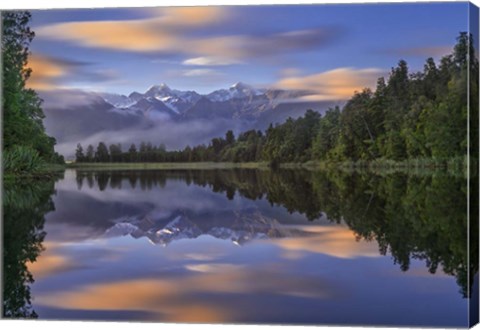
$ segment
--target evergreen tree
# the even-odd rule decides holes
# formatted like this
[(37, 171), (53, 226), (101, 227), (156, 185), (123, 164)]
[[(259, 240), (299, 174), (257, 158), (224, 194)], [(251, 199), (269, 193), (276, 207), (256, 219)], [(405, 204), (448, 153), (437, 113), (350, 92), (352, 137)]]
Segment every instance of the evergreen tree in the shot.
[(131, 162), (136, 162), (138, 159), (137, 150), (135, 144), (132, 143), (128, 151), (128, 160)]
[(110, 160), (110, 156), (107, 148), (104, 142), (100, 142), (97, 147), (97, 149), (95, 153), (95, 160), (98, 162), (109, 162)]
[(85, 161), (85, 156), (83, 152), (83, 148), (79, 142), (77, 145), (76, 153), (75, 151), (76, 162), (80, 163)]
[(86, 155), (86, 161), (89, 162), (93, 162), (95, 161), (95, 157), (94, 148), (90, 143), (87, 148)]

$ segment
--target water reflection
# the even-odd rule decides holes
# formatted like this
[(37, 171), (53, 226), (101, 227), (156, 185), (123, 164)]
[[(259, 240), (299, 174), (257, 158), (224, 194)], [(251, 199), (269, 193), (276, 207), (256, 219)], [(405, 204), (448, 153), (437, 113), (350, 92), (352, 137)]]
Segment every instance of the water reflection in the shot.
[(37, 314), (31, 305), (31, 299), (30, 286), (34, 281), (32, 274), (27, 267), (27, 263), (34, 263), (43, 249), (42, 243), (46, 234), (44, 230), (45, 214), (55, 209), (51, 197), (54, 191), (54, 181), (37, 181), (32, 184), (15, 180), (8, 180), (4, 181), (3, 201), (4, 214), (3, 221), (3, 269), (4, 273), (3, 282), (3, 317), (18, 318), (37, 318)]
[[(45, 250), (37, 263), (30, 263), (28, 268), (38, 280), (33, 287), (41, 317), (46, 318), (226, 322), (409, 325), (464, 325), (467, 310), (465, 297), (469, 297), (471, 278), (478, 270), (476, 263), (469, 263), (467, 240), (467, 195), (464, 179), (441, 174), (413, 176), (401, 174), (376, 175), (315, 172), (295, 170), (264, 171), (239, 169), (199, 171), (66, 171), (65, 179), (56, 183), (55, 211), (47, 214)], [(33, 258), (18, 258), (19, 264), (34, 260), (41, 250), (44, 234), (39, 234), (46, 213), (52, 209), (53, 182), (38, 210), (35, 241), (38, 247)], [(12, 220), (16, 215), (10, 204), (6, 211)], [(452, 276), (457, 281), (457, 291), (450, 285)], [(30, 296), (22, 298), (25, 306), (30, 306)], [(22, 281), (25, 288), (32, 280), (27, 276)], [(340, 311), (354, 311), (346, 318)]]
[[(84, 180), (90, 184), (97, 181), (99, 190), (103, 191), (108, 186), (112, 189), (122, 189), (122, 184), (128, 183), (132, 189), (138, 184), (141, 190), (150, 190), (155, 187), (164, 187), (167, 179), (180, 180), (204, 187), (208, 186), (213, 192), (223, 193), (231, 201), (236, 194), (251, 200), (264, 199), (273, 205), (279, 205), (291, 212), (299, 212), (311, 220), (317, 219), (323, 214), (331, 221), (338, 223), (344, 221), (359, 239), (376, 240), (381, 254), (391, 253), (395, 263), (404, 271), (408, 270), (412, 258), (424, 260), (429, 271), (434, 274), (440, 265), (445, 273), (456, 276), (463, 297), (468, 295), (469, 274), (474, 275), (479, 267), (472, 262), (469, 273), (467, 236), (468, 229), (466, 183), (465, 178), (449, 176), (441, 172), (434, 175), (410, 176), (403, 174), (393, 174), (382, 176), (338, 173), (332, 174), (295, 170), (265, 171), (236, 169), (212, 171), (148, 171), (78, 172), (76, 178), (80, 190)], [(179, 227), (172, 231), (172, 224), (165, 224), (150, 218), (132, 220), (137, 223), (144, 221), (143, 227), (152, 225), (145, 233), (139, 232), (136, 226), (127, 226), (124, 221), (111, 230), (136, 235), (147, 235), (154, 241), (166, 244), (179, 235), (191, 238), (204, 234), (227, 238), (240, 242), (253, 238), (264, 237), (267, 233), (275, 237), (307, 234), (298, 231), (286, 233), (275, 229), (275, 220), (263, 217), (259, 212), (251, 214), (236, 214), (216, 220), (223, 225), (210, 221), (201, 229), (185, 216), (175, 215), (173, 221), (177, 221)], [(236, 236), (230, 231), (221, 231), (227, 221), (232, 221), (240, 232)], [(201, 219), (204, 226), (206, 219)]]

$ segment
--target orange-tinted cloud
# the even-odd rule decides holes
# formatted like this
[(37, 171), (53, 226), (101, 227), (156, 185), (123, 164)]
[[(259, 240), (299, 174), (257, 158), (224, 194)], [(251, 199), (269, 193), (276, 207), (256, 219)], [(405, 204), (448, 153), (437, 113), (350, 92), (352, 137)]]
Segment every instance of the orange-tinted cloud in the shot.
[(55, 88), (55, 79), (65, 76), (68, 72), (68, 67), (59, 63), (48, 57), (43, 56), (38, 54), (32, 54), (29, 59), (28, 67), (32, 69), (32, 73), (30, 77), (27, 81), (27, 87), (37, 90), (49, 90)]
[(75, 77), (70, 82), (76, 84), (83, 84), (87, 86), (92, 82), (96, 83), (106, 81), (120, 81), (117, 72), (111, 69), (95, 70), (93, 71), (86, 68), (90, 63), (71, 60), (46, 56), (38, 53), (31, 53), (27, 66), (32, 70), (31, 76), (27, 81), (27, 87), (37, 90), (47, 91), (68, 88), (72, 88), (72, 85), (66, 85), (61, 81), (65, 82), (65, 78)]
[(216, 6), (218, 7), (211, 6), (205, 7), (191, 6), (193, 7), (175, 7), (157, 8), (156, 10), (160, 17), (153, 19), (162, 25), (176, 28), (189, 27), (194, 27), (208, 25), (227, 20), (230, 12), (228, 8)]
[(227, 9), (220, 7), (179, 7), (177, 8), (160, 8), (156, 10), (160, 15), (153, 18), (132, 20), (114, 21), (93, 21), (58, 23), (37, 28), (36, 34), (42, 37), (73, 42), (84, 46), (141, 52), (147, 51), (177, 51), (188, 47), (188, 40), (182, 36), (182, 30), (211, 24), (228, 18)]
[(338, 100), (344, 100), (348, 99), (353, 95), (355, 91), (360, 91), (366, 88), (374, 88), (378, 77), (383, 76), (383, 70), (375, 68), (360, 69), (348, 68), (339, 68), (333, 70), (306, 76), (297, 76), (285, 77), (276, 83), (275, 87), (288, 90), (306, 90), (311, 92), (311, 94), (302, 98), (302, 100), (307, 101)]
[(178, 41), (172, 36), (155, 29), (154, 26), (145, 23), (141, 21), (125, 21), (121, 22), (113, 21), (99, 21), (97, 22), (73, 22), (56, 24), (36, 29), (39, 36), (68, 41), (75, 42), (83, 46), (105, 48), (121, 50), (141, 51), (168, 50)]

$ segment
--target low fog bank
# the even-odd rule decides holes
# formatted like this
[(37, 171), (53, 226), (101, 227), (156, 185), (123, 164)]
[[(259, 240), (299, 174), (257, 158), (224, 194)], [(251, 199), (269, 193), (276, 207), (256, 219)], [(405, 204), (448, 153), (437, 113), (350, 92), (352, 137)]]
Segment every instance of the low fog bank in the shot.
[[(177, 150), (185, 148), (188, 145), (193, 146), (204, 143), (207, 144), (214, 137), (223, 136), (227, 130), (232, 130), (237, 134), (247, 126), (243, 123), (227, 120), (193, 120), (195, 121), (182, 122), (166, 121), (147, 127), (140, 125), (119, 129), (108, 129), (85, 135), (75, 135), (71, 137), (67, 137), (57, 140), (56, 151), (64, 155), (66, 159), (73, 159), (77, 144), (81, 143), (84, 149), (90, 144), (96, 147), (100, 141), (108, 145), (121, 143), (123, 152), (127, 150), (133, 142), (138, 146), (143, 141), (150, 142), (154, 145), (164, 144), (168, 150)], [(47, 130), (49, 134), (55, 135), (55, 131), (53, 128), (51, 131)]]

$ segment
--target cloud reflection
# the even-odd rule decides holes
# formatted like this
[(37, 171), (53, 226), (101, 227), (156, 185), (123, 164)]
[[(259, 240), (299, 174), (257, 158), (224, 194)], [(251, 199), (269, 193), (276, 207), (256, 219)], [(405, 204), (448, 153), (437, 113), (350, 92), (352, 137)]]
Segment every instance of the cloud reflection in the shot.
[[(257, 269), (249, 269), (232, 264), (209, 264), (207, 268), (202, 264), (181, 277), (169, 278), (141, 278), (110, 283), (99, 283), (86, 286), (82, 288), (61, 293), (45, 295), (37, 298), (37, 302), (44, 306), (59, 308), (69, 307), (73, 309), (110, 311), (115, 310), (141, 311), (151, 313), (165, 321), (186, 322), (228, 322), (242, 313), (235, 308), (234, 295), (253, 295), (264, 294), (320, 299), (329, 297), (334, 294), (333, 287), (320, 278), (304, 276), (300, 282), (296, 276), (292, 276), (271, 264), (260, 265)], [(216, 295), (218, 299), (206, 300), (201, 297), (205, 294)], [(202, 271), (198, 270), (201, 265)]]
[(292, 237), (279, 240), (275, 240), (270, 243), (282, 248), (285, 252), (284, 256), (288, 259), (296, 259), (301, 258), (307, 253), (325, 254), (333, 257), (340, 258), (375, 257), (379, 257), (378, 244), (361, 240), (357, 240), (354, 232), (346, 227), (340, 226), (305, 226), (301, 229), (316, 234), (304, 237)]

